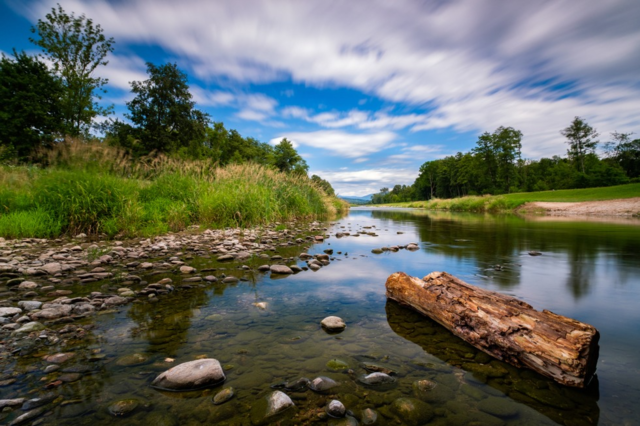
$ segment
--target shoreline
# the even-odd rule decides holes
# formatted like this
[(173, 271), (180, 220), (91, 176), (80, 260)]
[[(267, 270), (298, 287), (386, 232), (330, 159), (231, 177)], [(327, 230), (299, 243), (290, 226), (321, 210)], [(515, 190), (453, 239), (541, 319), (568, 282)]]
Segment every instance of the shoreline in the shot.
[(640, 197), (632, 198), (595, 201), (573, 202), (529, 202), (515, 209), (514, 212), (528, 214), (542, 214), (548, 216), (586, 216), (609, 217), (640, 217)]

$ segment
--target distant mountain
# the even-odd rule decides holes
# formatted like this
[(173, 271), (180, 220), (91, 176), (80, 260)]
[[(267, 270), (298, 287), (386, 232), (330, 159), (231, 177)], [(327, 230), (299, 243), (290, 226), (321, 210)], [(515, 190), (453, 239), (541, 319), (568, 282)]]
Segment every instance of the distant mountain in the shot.
[(338, 195), (338, 197), (352, 204), (369, 204), (373, 196), (373, 194), (368, 194), (370, 195), (360, 196), (344, 196)]

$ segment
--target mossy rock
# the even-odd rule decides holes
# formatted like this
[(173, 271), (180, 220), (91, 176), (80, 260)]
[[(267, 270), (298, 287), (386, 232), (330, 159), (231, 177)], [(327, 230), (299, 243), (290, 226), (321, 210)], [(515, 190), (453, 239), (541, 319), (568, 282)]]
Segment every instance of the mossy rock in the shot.
[(517, 415), (519, 411), (517, 405), (507, 398), (503, 398), (491, 396), (483, 400), (478, 403), (478, 408), (482, 411), (489, 414), (502, 418), (506, 418), (513, 417)]
[(327, 362), (326, 366), (330, 369), (333, 370), (338, 370), (336, 371), (342, 370), (349, 369), (349, 364), (346, 362), (340, 359), (334, 358)]
[(391, 411), (400, 419), (403, 424), (412, 425), (422, 425), (428, 423), (434, 416), (433, 408), (428, 404), (420, 400), (412, 398), (406, 398), (402, 397), (395, 400), (391, 406)]

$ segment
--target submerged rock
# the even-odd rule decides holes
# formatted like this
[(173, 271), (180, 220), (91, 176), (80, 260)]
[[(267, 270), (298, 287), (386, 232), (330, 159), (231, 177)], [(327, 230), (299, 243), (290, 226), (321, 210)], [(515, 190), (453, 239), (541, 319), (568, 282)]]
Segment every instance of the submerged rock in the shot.
[(326, 365), (329, 368), (333, 370), (344, 370), (349, 368), (349, 365), (344, 361), (336, 358), (329, 361)]
[(301, 392), (307, 390), (311, 381), (307, 377), (303, 377), (298, 379), (291, 381), (271, 385), (272, 388), (279, 389), (283, 389), (294, 392)]
[(253, 405), (251, 412), (251, 423), (255, 425), (264, 424), (273, 420), (272, 418), (287, 410), (289, 408), (295, 405), (289, 396), (280, 391), (273, 391), (260, 401)]
[(363, 424), (366, 425), (371, 425), (375, 423), (377, 421), (378, 415), (376, 411), (370, 408), (367, 408), (362, 411), (361, 419)]
[(345, 406), (340, 401), (336, 400), (331, 400), (324, 409), (330, 417), (339, 418), (345, 417), (346, 410)]
[(219, 361), (215, 359), (209, 358), (182, 363), (162, 373), (152, 382), (151, 386), (157, 389), (175, 391), (191, 391), (213, 386), (217, 384), (221, 383), (225, 380), (225, 376)]
[(323, 376), (319, 376), (311, 381), (308, 386), (312, 391), (317, 392), (323, 392), (339, 386), (339, 384), (331, 378)]
[(109, 405), (108, 412), (114, 416), (119, 417), (125, 417), (131, 415), (139, 407), (140, 403), (137, 399), (125, 399), (123, 400), (116, 401)]
[(322, 327), (327, 330), (333, 332), (337, 332), (342, 331), (346, 328), (346, 324), (340, 317), (334, 316), (325, 317), (321, 322)]
[(380, 372), (376, 372), (361, 376), (356, 380), (361, 383), (366, 385), (373, 386), (388, 384), (392, 384), (396, 382), (395, 378), (387, 374)]
[(412, 425), (418, 425), (427, 424), (434, 416), (434, 411), (430, 405), (422, 401), (411, 398), (398, 398), (393, 403), (391, 407), (392, 411), (400, 418), (403, 424)]
[(222, 390), (216, 394), (213, 398), (213, 404), (216, 405), (220, 405), (230, 400), (235, 394), (234, 389), (231, 387)]

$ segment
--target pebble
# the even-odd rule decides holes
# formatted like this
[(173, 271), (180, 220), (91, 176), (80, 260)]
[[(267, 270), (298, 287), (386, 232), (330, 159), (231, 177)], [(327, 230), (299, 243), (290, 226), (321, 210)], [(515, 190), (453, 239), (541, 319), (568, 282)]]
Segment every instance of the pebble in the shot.
[(337, 400), (331, 400), (327, 405), (325, 409), (325, 410), (330, 417), (339, 418), (341, 418), (345, 416), (346, 410), (345, 406), (339, 401)]
[(339, 317), (335, 316), (331, 316), (324, 318), (321, 322), (322, 327), (328, 331), (335, 332), (343, 331), (346, 327), (346, 323)]

